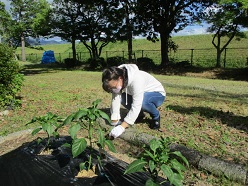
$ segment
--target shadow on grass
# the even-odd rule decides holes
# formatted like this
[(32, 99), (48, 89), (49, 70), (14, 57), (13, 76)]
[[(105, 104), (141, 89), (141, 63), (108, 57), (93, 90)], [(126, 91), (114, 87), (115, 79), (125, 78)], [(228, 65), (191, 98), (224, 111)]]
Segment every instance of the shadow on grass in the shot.
[(177, 112), (184, 114), (192, 114), (196, 113), (203, 117), (205, 117), (209, 119), (220, 119), (223, 124), (227, 124), (228, 126), (236, 128), (236, 129), (246, 131), (244, 132), (248, 133), (248, 117), (240, 116), (238, 116), (234, 114), (231, 112), (225, 112), (209, 108), (205, 107), (191, 107), (187, 108), (179, 106), (173, 105), (168, 105), (169, 108)]
[(248, 68), (205, 68), (201, 67), (185, 66), (174, 66), (176, 65), (171, 66), (169, 65), (168, 67), (164, 68), (157, 68), (151, 71), (154, 73), (155, 73), (163, 75), (172, 75), (187, 76), (187, 73), (193, 73), (197, 78), (197, 76), (202, 77), (206, 77), (212, 79), (217, 79), (243, 81), (248, 81)]
[(66, 68), (62, 67), (62, 65), (57, 63), (43, 64), (39, 63), (41, 64), (33, 63), (35, 64), (24, 64), (22, 67), (21, 73), (25, 75), (26, 76), (38, 74), (47, 73), (57, 72), (58, 70), (63, 71), (63, 70), (67, 70)]
[[(172, 75), (187, 76), (187, 73), (191, 73), (195, 74), (192, 76), (200, 77), (204, 77), (212, 79), (222, 79), (231, 80), (248, 81), (248, 68), (210, 68), (196, 67), (192, 66), (187, 63), (186, 63), (180, 62), (182, 63), (170, 64), (165, 68), (161, 68), (158, 64), (153, 66), (149, 65), (144, 69), (144, 67), (137, 64), (141, 70), (143, 70), (157, 74), (164, 75)], [(90, 68), (84, 65), (80, 67), (81, 66), (67, 69), (64, 64), (58, 63), (43, 64), (39, 63), (30, 63), (28, 64), (24, 64), (21, 72), (25, 75), (32, 75), (51, 72), (55, 72), (59, 70), (63, 71), (64, 70), (76, 70), (80, 69), (86, 71), (101, 71), (104, 69), (102, 68), (98, 68), (96, 69)]]

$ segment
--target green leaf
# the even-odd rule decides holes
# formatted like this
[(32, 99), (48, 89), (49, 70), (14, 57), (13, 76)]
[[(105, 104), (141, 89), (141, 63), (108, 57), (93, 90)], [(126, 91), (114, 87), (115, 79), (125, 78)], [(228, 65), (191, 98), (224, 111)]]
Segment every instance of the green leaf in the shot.
[(98, 142), (101, 146), (104, 150), (104, 148), (105, 138), (104, 133), (100, 128), (99, 131), (99, 135)]
[(70, 124), (74, 116), (74, 114), (72, 114), (68, 116), (64, 121), (62, 125), (64, 125), (62, 126), (66, 125)]
[(153, 152), (157, 152), (156, 151), (159, 147), (161, 144), (161, 142), (159, 140), (153, 139), (150, 141), (150, 147)]
[(96, 119), (95, 115), (91, 113), (91, 114), (88, 115), (88, 117), (89, 117), (91, 121), (95, 121)]
[(110, 123), (111, 123), (110, 117), (108, 116), (109, 115), (104, 112), (100, 110), (99, 109), (99, 113), (102, 118), (105, 119)]
[(170, 182), (172, 185), (179, 186), (183, 186), (182, 180), (183, 182), (183, 177), (180, 176), (182, 175), (175, 173), (173, 175), (173, 180), (170, 180)]
[(53, 135), (57, 140), (59, 138), (60, 134), (56, 131), (55, 132), (54, 130)]
[(98, 100), (95, 100), (92, 104), (95, 109), (101, 101), (101, 99), (96, 99)]
[(164, 155), (160, 156), (160, 161), (161, 159), (163, 163), (167, 163), (168, 159), (169, 161), (169, 156), (166, 154), (162, 154)]
[(36, 122), (37, 120), (36, 116), (35, 118), (34, 116), (31, 121), (25, 124), (26, 125), (28, 125)]
[(88, 109), (81, 109), (77, 112), (76, 112), (73, 119), (75, 120), (79, 120), (80, 119), (84, 116), (88, 114), (87, 113)]
[(115, 153), (116, 153), (116, 150), (114, 145), (111, 140), (106, 140), (105, 142), (108, 147), (109, 150)]
[(49, 136), (51, 136), (54, 131), (54, 129), (52, 125), (48, 125), (46, 130)]
[(149, 168), (152, 173), (153, 171), (156, 167), (155, 163), (153, 162), (155, 161), (150, 160), (149, 163)]
[(155, 158), (155, 157), (152, 153), (147, 150), (145, 150), (145, 154), (146, 152), (145, 156), (146, 155), (154, 160)]
[(73, 140), (74, 139), (77, 137), (77, 133), (81, 128), (80, 124), (78, 123), (74, 125), (70, 125), (72, 126), (70, 127), (68, 133), (69, 131), (69, 133)]
[(46, 123), (43, 123), (42, 126), (43, 131), (47, 131), (48, 125), (50, 124)]
[(188, 160), (180, 153), (182, 152), (176, 151), (171, 153), (174, 154), (181, 158), (183, 161), (187, 166), (188, 168), (189, 166)]
[(87, 145), (87, 141), (83, 138), (79, 139), (74, 140), (74, 141), (72, 145), (72, 150), (73, 158), (77, 157), (79, 155), (86, 149)]
[(71, 144), (67, 143), (65, 143), (61, 146), (68, 148), (71, 148)]
[(80, 171), (83, 170), (87, 169), (86, 168), (86, 162), (81, 163), (79, 165)]
[(34, 136), (36, 134), (43, 129), (41, 128), (37, 128), (33, 130), (31, 134)]
[(181, 174), (181, 171), (185, 171), (186, 169), (184, 166), (175, 159), (174, 159), (172, 160), (171, 161), (171, 167), (176, 170), (179, 171), (177, 172)]
[(152, 182), (154, 181), (150, 178), (146, 181), (145, 186), (159, 186), (159, 184), (157, 184), (154, 182)]
[(173, 180), (173, 173), (172, 169), (168, 166), (167, 167), (164, 163), (161, 167), (161, 169), (165, 176), (166, 175), (170, 181)]
[(147, 162), (144, 160), (139, 159), (132, 162), (132, 163), (128, 165), (124, 173), (124, 174), (128, 174), (136, 172), (140, 172), (144, 170), (143, 169), (145, 165)]

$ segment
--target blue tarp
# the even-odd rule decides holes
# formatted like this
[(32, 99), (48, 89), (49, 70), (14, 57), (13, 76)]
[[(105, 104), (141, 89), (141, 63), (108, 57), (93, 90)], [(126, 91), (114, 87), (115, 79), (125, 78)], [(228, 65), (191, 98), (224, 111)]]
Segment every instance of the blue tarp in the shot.
[(41, 62), (43, 64), (49, 63), (53, 63), (56, 62), (54, 55), (54, 51), (50, 50), (46, 51), (43, 53), (43, 56)]

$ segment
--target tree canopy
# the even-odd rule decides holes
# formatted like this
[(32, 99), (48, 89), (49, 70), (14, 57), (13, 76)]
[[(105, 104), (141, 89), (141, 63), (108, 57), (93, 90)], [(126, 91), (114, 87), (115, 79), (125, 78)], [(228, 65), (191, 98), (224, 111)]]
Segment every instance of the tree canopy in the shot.
[[(232, 2), (230, 3), (214, 4), (212, 7), (208, 8), (208, 11), (206, 11), (205, 19), (207, 23), (211, 25), (212, 26), (208, 27), (208, 32), (214, 33), (212, 41), (213, 46), (215, 47), (217, 52), (216, 67), (221, 67), (221, 54), (226, 48), (230, 43), (235, 36), (237, 39), (241, 37), (245, 37), (245, 35), (241, 30), (241, 26), (243, 26), (247, 25), (248, 18), (247, 15), (246, 11), (242, 8), (242, 4)], [(222, 39), (226, 37), (229, 39), (223, 44), (221, 42)]]
[(136, 19), (136, 23), (139, 28), (143, 33), (143, 35), (147, 37), (147, 39), (154, 42), (158, 41), (160, 36), (161, 48), (161, 66), (166, 66), (169, 61), (168, 53), (169, 43), (170, 36), (173, 31), (177, 32), (183, 29), (187, 26), (201, 19), (205, 8), (211, 4), (211, 0), (166, 0), (168, 1), (160, 0), (153, 1), (149, 0), (137, 0)]

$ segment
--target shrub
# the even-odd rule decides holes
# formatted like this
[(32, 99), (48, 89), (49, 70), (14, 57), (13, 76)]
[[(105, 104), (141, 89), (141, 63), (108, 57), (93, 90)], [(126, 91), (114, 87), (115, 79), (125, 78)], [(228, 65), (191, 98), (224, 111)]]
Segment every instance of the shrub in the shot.
[(106, 67), (106, 63), (104, 59), (105, 58), (100, 57), (95, 59), (89, 58), (87, 61), (87, 62), (89, 65), (89, 69), (92, 70), (98, 70)]
[(14, 60), (14, 53), (13, 49), (4, 44), (0, 44), (0, 108), (2, 108), (6, 106), (16, 106), (21, 103), (16, 99), (17, 92), (18, 93), (21, 89), (22, 84), (23, 86), (23, 79), (24, 81), (23, 75), (19, 73), (20, 69), (18, 62)]
[(107, 59), (107, 65), (108, 67), (113, 66), (118, 66), (122, 64), (125, 64), (127, 61), (128, 60), (123, 57), (115, 56), (117, 57), (111, 57)]
[(72, 58), (67, 58), (63, 60), (65, 61), (64, 62), (67, 68), (72, 68), (78, 66), (80, 66), (81, 62), (79, 60), (75, 60)]
[(151, 70), (156, 68), (156, 66), (152, 59), (150, 58), (144, 57), (142, 58), (138, 58), (137, 61), (137, 66), (142, 70), (146, 70), (144, 71), (148, 70)]

